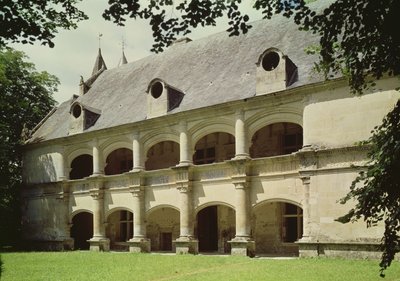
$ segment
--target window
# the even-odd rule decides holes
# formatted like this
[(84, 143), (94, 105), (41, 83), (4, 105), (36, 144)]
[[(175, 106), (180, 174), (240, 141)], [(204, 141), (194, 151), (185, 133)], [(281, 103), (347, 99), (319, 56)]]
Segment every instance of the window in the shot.
[(283, 154), (289, 154), (293, 152), (295, 152), (302, 148), (302, 140), (303, 136), (302, 133), (295, 133), (293, 134), (285, 134), (283, 137)]
[(287, 203), (283, 203), (283, 215), (282, 238), (283, 242), (292, 243), (298, 240), (302, 237), (303, 227), (303, 212), (301, 208), (295, 205)]
[(197, 165), (203, 164), (207, 164), (215, 162), (215, 147), (208, 147), (210, 148), (198, 149), (197, 149), (195, 154), (194, 157), (194, 163)]
[(124, 210), (120, 212), (120, 230), (119, 241), (127, 241), (133, 237), (133, 213)]

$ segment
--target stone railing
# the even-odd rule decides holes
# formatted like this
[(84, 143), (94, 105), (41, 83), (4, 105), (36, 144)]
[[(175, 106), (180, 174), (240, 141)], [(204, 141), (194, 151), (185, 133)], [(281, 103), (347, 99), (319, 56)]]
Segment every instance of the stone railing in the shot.
[(193, 167), (195, 180), (200, 181), (204, 181), (221, 180), (230, 179), (230, 178), (232, 174), (231, 165), (225, 162), (210, 164), (195, 166)]

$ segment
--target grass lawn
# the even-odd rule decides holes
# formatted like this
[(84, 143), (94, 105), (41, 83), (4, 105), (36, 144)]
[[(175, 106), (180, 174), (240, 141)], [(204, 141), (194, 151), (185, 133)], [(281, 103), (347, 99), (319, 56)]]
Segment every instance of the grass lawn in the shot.
[(342, 281), (349, 280), (354, 281), (381, 280), (400, 280), (400, 263), (396, 262), (387, 270), (385, 279), (379, 277), (378, 261), (331, 259), (320, 258), (310, 259), (271, 259), (222, 256), (186, 255), (180, 256), (170, 255), (148, 254), (85, 252), (74, 251), (76, 252), (42, 252), (20, 253), (2, 253), (3, 266), (2, 281), (17, 280), (86, 280), (204, 280), (305, 280), (309, 281), (316, 280), (338, 280)]

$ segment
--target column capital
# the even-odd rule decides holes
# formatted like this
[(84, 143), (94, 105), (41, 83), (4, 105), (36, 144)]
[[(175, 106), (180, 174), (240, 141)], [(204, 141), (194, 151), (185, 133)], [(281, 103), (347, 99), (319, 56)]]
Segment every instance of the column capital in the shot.
[(103, 190), (96, 189), (93, 189), (89, 190), (89, 193), (91, 197), (95, 200), (99, 200), (103, 199), (104, 195)]
[(144, 194), (144, 187), (142, 186), (130, 186), (129, 188), (129, 192), (135, 197), (142, 197)]
[(191, 187), (188, 183), (184, 184), (186, 183), (182, 183), (178, 184), (177, 188), (180, 192), (181, 193), (187, 193), (191, 192), (192, 188)]
[(309, 185), (310, 183), (310, 176), (304, 176), (300, 175), (300, 179), (302, 180), (303, 185)]
[(244, 111), (243, 109), (239, 109), (235, 111), (235, 115), (236, 119), (244, 119)]
[(186, 120), (181, 120), (179, 123), (179, 128), (181, 132), (186, 132), (187, 130), (187, 124)]
[(235, 187), (235, 189), (247, 189), (248, 185), (249, 187), (248, 180), (247, 182), (245, 177), (244, 179), (240, 178), (242, 179), (233, 179), (233, 183)]

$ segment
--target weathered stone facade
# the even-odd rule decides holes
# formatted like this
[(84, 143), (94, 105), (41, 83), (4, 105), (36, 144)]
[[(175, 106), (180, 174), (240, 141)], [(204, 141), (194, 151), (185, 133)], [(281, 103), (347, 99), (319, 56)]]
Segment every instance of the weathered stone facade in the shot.
[[(163, 54), (157, 55), (110, 70), (99, 69), (87, 85), (87, 92), (63, 104), (39, 127), (25, 147), (24, 163), (23, 216), (24, 238), (33, 246), (50, 249), (124, 250), (134, 252), (164, 251), (182, 254), (204, 252), (230, 253), (234, 255), (376, 256), (376, 247), (382, 234), (382, 227), (366, 228), (363, 222), (343, 225), (334, 220), (352, 207), (336, 203), (348, 191), (351, 183), (365, 163), (367, 148), (355, 146), (356, 142), (366, 139), (398, 99), (398, 79), (384, 79), (372, 90), (361, 97), (351, 96), (343, 78), (327, 81), (311, 77), (312, 58), (307, 58), (298, 44), (311, 44), (314, 39), (304, 42), (295, 37), (301, 32), (293, 29), (293, 42), (286, 38), (268, 37), (264, 30), (274, 27), (274, 23), (259, 22), (247, 36), (228, 38), (225, 34), (173, 46)], [(75, 107), (98, 114), (88, 128), (73, 126), (81, 116)], [(226, 56), (217, 60), (213, 52), (230, 52), (231, 58), (242, 63), (219, 68)], [(172, 62), (177, 61), (172, 70), (159, 62)], [(189, 60), (191, 52), (197, 53), (196, 62)], [(216, 43), (222, 50), (212, 49)], [(161, 68), (155, 71), (153, 64)]]

